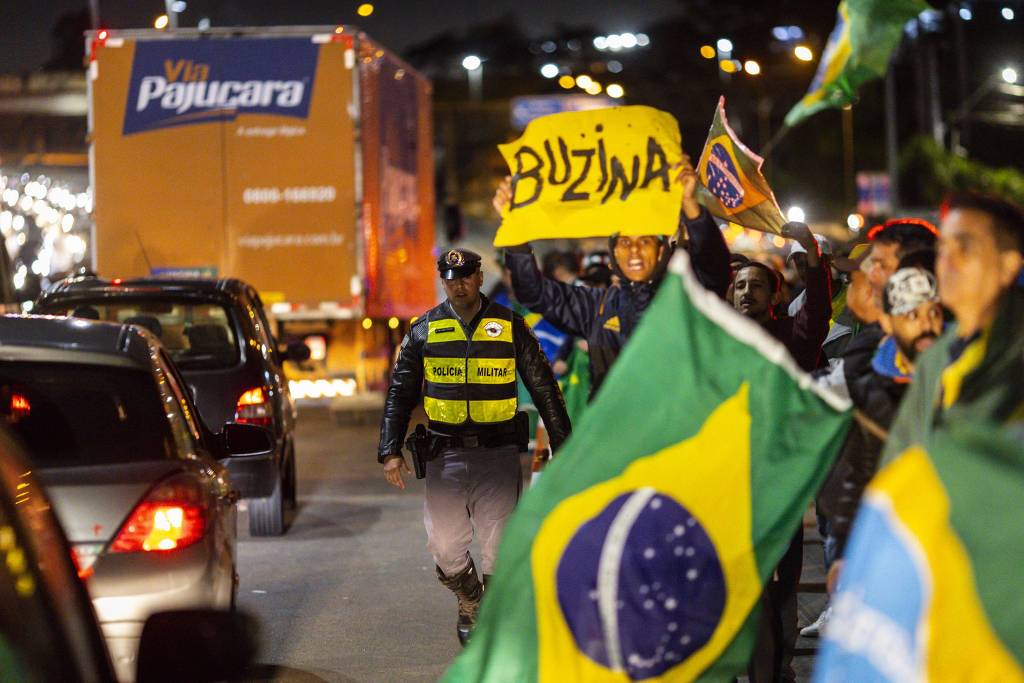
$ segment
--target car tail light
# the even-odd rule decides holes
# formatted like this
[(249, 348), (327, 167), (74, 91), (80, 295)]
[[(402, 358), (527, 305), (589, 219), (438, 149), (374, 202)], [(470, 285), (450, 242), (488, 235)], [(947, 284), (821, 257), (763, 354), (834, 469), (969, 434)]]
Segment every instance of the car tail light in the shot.
[(161, 484), (153, 490), (135, 507), (113, 541), (110, 551), (115, 553), (169, 551), (186, 547), (195, 543), (203, 537), (206, 527), (207, 510), (202, 498), (202, 493), (197, 483), (187, 479), (178, 479)]
[(10, 423), (16, 423), (30, 415), (31, 411), (31, 405), (27, 397), (19, 393), (12, 393), (10, 401)]
[(252, 424), (267, 427), (272, 426), (272, 410), (265, 391), (260, 386), (246, 391), (238, 398), (236, 406), (235, 421), (239, 423)]
[(79, 578), (86, 582), (94, 573), (94, 569), (91, 565), (87, 567), (83, 567), (78, 553), (74, 547), (70, 547), (71, 560)]

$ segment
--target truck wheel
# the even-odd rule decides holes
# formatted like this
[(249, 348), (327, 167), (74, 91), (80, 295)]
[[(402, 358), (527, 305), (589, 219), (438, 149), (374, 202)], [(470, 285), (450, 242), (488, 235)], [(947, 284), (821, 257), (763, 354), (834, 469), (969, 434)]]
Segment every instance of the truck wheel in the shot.
[(278, 475), (272, 494), (266, 497), (249, 499), (249, 527), (251, 536), (278, 536), (283, 534), (285, 530), (284, 519), (284, 502), (282, 477)]

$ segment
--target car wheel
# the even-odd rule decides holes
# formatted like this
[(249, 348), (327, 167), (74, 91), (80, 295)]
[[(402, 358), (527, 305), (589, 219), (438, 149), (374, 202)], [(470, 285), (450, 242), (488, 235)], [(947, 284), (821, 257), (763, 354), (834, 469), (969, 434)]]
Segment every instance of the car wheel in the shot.
[(297, 475), (296, 471), (297, 467), (294, 451), (290, 455), (286, 469), (286, 478), (285, 503), (288, 510), (294, 511), (297, 507)]
[(276, 536), (281, 535), (285, 532), (284, 513), (283, 477), (278, 475), (273, 491), (270, 496), (259, 498), (252, 498), (248, 500), (249, 514), (249, 527), (251, 536)]

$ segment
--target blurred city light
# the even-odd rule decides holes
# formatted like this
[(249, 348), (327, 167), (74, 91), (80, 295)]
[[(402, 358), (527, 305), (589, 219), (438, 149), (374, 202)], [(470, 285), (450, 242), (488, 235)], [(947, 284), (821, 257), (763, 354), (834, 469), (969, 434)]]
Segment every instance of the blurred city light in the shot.
[(588, 75), (584, 74), (576, 77), (575, 80), (575, 85), (585, 90), (593, 83), (593, 79)]
[(172, 12), (177, 13), (183, 13), (187, 8), (187, 3), (183, 0), (176, 0), (172, 3), (170, 8)]
[(621, 36), (617, 34), (612, 34), (607, 37), (607, 43), (608, 49), (615, 51), (622, 49), (623, 45), (623, 41)]
[(475, 55), (467, 55), (462, 61), (462, 67), (469, 71), (474, 71), (482, 67), (482, 59)]
[(744, 62), (743, 68), (745, 72), (750, 75), (759, 75), (761, 72), (761, 68), (758, 62), (754, 60), (748, 60)]
[(388, 322), (389, 329), (396, 330), (399, 326), (400, 322), (397, 317), (391, 317)]
[(558, 66), (552, 63), (548, 63), (543, 65), (540, 70), (541, 74), (544, 78), (552, 79), (558, 76), (559, 70)]
[(1012, 21), (1015, 17), (1015, 11), (1010, 7), (1002, 7), (1001, 14), (1004, 19), (1008, 21)]
[(612, 83), (608, 85), (606, 89), (608, 96), (614, 99), (618, 99), (624, 97), (624, 89), (621, 85)]
[(959, 10), (959, 15), (962, 20), (967, 21), (972, 20), (973, 16), (971, 9), (967, 7), (961, 7)]
[(610, 60), (606, 65), (608, 71), (612, 73), (619, 73), (623, 71), (623, 66), (620, 61), (615, 60)]
[(793, 205), (786, 211), (786, 217), (788, 221), (797, 222), (804, 222), (806, 217), (804, 211), (801, 207)]
[(718, 52), (723, 53), (731, 53), (733, 49), (733, 43), (729, 39), (725, 38), (721, 38), (716, 42)]
[(161, 30), (165, 29), (169, 24), (169, 19), (166, 14), (162, 14), (156, 18), (154, 22), (154, 28)]
[(637, 45), (640, 47), (646, 47), (650, 45), (650, 37), (643, 33), (636, 34)]
[(558, 82), (561, 87), (565, 89), (572, 89), (575, 85), (575, 79), (570, 75), (564, 75), (559, 78)]
[(622, 47), (625, 49), (631, 49), (637, 46), (638, 42), (636, 36), (631, 33), (624, 33), (620, 36), (622, 43)]
[(737, 65), (740, 63), (735, 60), (728, 59), (722, 60), (719, 64), (722, 71), (729, 73), (736, 73), (739, 69)]
[(706, 59), (714, 59), (716, 56), (716, 52), (714, 47), (710, 45), (705, 45), (700, 48), (700, 55)]
[(362, 17), (367, 17), (373, 14), (375, 7), (370, 3), (363, 3), (358, 6), (357, 10), (357, 14)]
[(812, 61), (814, 57), (811, 49), (804, 45), (799, 45), (794, 48), (794, 55), (798, 60), (807, 62)]
[(608, 42), (606, 36), (598, 36), (593, 39), (593, 44), (595, 48), (602, 51), (606, 50), (608, 46)]
[(1018, 74), (1016, 70), (1010, 67), (1002, 69), (1001, 76), (1004, 82), (1011, 85), (1016, 83), (1018, 78)]
[(557, 49), (557, 44), (554, 42), (549, 40), (542, 43), (541, 48), (543, 52), (548, 53), (554, 53)]
[(784, 41), (788, 40), (788, 27), (784, 26), (777, 26), (772, 28), (772, 34), (775, 39), (780, 41)]
[(211, 26), (211, 20), (207, 17), (203, 17), (198, 21), (197, 28), (202, 31), (208, 30)]
[(102, 41), (107, 39), (108, 35), (108, 31), (104, 29), (105, 30), (101, 30), (98, 34), (98, 39)]
[(788, 39), (793, 40), (798, 40), (804, 38), (804, 33), (802, 29), (798, 26), (790, 25), (787, 31), (788, 35)]
[(364, 330), (370, 330), (373, 325), (373, 320), (367, 317), (363, 319), (361, 325)]
[(850, 213), (847, 218), (847, 224), (850, 230), (856, 232), (862, 228), (865, 222), (865, 219), (863, 215), (859, 213)]
[(585, 89), (586, 92), (591, 95), (597, 95), (602, 92), (603, 88), (599, 83), (595, 81), (591, 81), (589, 85)]

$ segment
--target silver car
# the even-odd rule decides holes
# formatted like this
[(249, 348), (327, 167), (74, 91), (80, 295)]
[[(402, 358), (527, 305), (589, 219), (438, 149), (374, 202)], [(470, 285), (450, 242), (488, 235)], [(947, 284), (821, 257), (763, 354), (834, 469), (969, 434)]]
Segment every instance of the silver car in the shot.
[(26, 444), (38, 479), (47, 487), (87, 585), (120, 680), (133, 680), (141, 627), (151, 613), (175, 609), (232, 607), (236, 590), (236, 494), (219, 459), (264, 455), (274, 447), (270, 433), (258, 426), (230, 424), (216, 437), (201, 423), (185, 386), (156, 338), (138, 327), (80, 320), (5, 315), (0, 318), (0, 411), (12, 431)]

